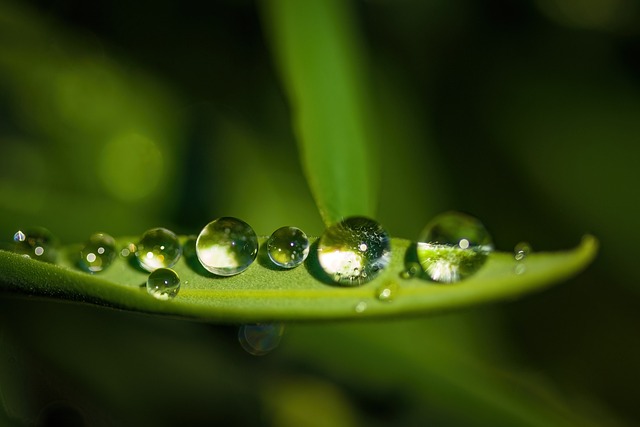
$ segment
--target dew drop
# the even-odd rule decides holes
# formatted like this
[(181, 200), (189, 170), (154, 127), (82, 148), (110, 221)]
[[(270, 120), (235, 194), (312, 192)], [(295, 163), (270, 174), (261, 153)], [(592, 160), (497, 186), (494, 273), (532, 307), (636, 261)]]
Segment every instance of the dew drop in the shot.
[(116, 244), (114, 238), (105, 233), (96, 233), (91, 235), (83, 248), (80, 252), (79, 264), (81, 268), (91, 273), (95, 273), (100, 272), (110, 266), (116, 257)]
[(517, 275), (521, 275), (525, 273), (527, 268), (526, 269), (526, 264), (522, 262), (518, 262), (515, 266), (514, 269), (514, 273)]
[(375, 295), (378, 300), (386, 302), (389, 302), (395, 299), (398, 293), (399, 285), (395, 281), (390, 281), (382, 285), (377, 288)]
[(29, 229), (17, 231), (14, 235), (14, 240), (13, 251), (28, 257), (39, 260), (52, 263), (56, 262), (58, 249), (57, 240), (50, 231), (42, 227), (34, 227)]
[(126, 246), (122, 248), (120, 252), (120, 256), (124, 258), (127, 258), (133, 254), (137, 251), (137, 247), (135, 243), (129, 242)]
[(320, 238), (318, 242), (318, 260), (323, 270), (336, 282), (342, 285), (349, 286), (361, 285), (375, 278), (383, 269), (387, 267), (391, 259), (391, 248), (389, 235), (378, 222), (364, 217), (351, 217), (329, 227)]
[(305, 233), (297, 227), (282, 227), (275, 231), (270, 237), (267, 242), (267, 252), (269, 257), (273, 263), (282, 268), (292, 268), (298, 266), (307, 258), (309, 251), (309, 241)]
[(176, 272), (168, 268), (158, 268), (149, 274), (147, 279), (146, 288), (148, 293), (159, 300), (168, 300), (174, 298), (177, 294), (180, 288), (180, 279)]
[(258, 240), (255, 232), (248, 224), (239, 219), (231, 217), (222, 217), (211, 222), (202, 229), (196, 241), (196, 254), (203, 267), (212, 273), (222, 276), (229, 276), (241, 273), (251, 265), (257, 256), (258, 248)]
[(243, 325), (239, 328), (238, 337), (240, 344), (245, 351), (255, 356), (262, 356), (267, 354), (274, 350), (280, 343), (284, 330), (284, 325), (280, 323), (272, 323), (270, 324), (263, 324)]
[(405, 269), (400, 273), (400, 277), (404, 279), (410, 279), (419, 276), (422, 270), (422, 268), (419, 263), (411, 262), (409, 263), (408, 263)]
[(530, 254), (531, 250), (531, 246), (526, 242), (520, 242), (515, 246), (514, 251), (514, 259), (517, 261), (522, 261)]
[(417, 255), (423, 270), (427, 273), (432, 280), (445, 283), (451, 283), (456, 282), (472, 275), (480, 269), (493, 249), (493, 245), (491, 237), (482, 223), (474, 217), (456, 212), (447, 212), (436, 217), (427, 225), (421, 234), (417, 244)]
[(360, 301), (355, 305), (354, 309), (356, 313), (363, 313), (367, 308), (367, 303), (364, 301)]
[(169, 268), (176, 264), (182, 253), (182, 248), (176, 235), (171, 231), (165, 228), (156, 228), (148, 230), (144, 233), (136, 247), (135, 255), (141, 267), (151, 272), (159, 268)]

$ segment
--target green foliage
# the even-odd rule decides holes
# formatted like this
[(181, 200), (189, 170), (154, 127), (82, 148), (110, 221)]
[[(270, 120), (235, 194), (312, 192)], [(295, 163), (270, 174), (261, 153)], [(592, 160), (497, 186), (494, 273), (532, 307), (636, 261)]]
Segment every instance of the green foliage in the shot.
[[(356, 288), (340, 287), (325, 279), (313, 252), (304, 266), (289, 270), (279, 270), (271, 264), (264, 252), (265, 237), (261, 239), (262, 248), (258, 260), (246, 271), (235, 276), (222, 278), (210, 274), (199, 265), (194, 250), (194, 241), (183, 238), (186, 253), (174, 268), (181, 280), (181, 289), (174, 300), (158, 301), (147, 293), (145, 286), (148, 274), (139, 268), (135, 259), (120, 258), (104, 272), (92, 275), (78, 271), (77, 262), (80, 247), (74, 245), (64, 248), (60, 265), (54, 265), (25, 258), (9, 252), (0, 252), (0, 289), (28, 295), (38, 295), (87, 302), (148, 313), (179, 316), (218, 322), (246, 322), (393, 317), (407, 315), (430, 314), (503, 299), (511, 299), (545, 287), (577, 273), (590, 263), (597, 250), (597, 241), (587, 236), (577, 249), (560, 253), (536, 253), (517, 263), (510, 253), (494, 253), (477, 275), (456, 284), (436, 284), (419, 277), (408, 279), (401, 278), (406, 269), (406, 260), (414, 257), (415, 247), (411, 242), (393, 238), (391, 264), (375, 280)], [(392, 300), (380, 301), (378, 296), (385, 287), (393, 290)], [(515, 274), (517, 264), (526, 269), (521, 274)], [(119, 243), (123, 246), (130, 240), (122, 239)]]

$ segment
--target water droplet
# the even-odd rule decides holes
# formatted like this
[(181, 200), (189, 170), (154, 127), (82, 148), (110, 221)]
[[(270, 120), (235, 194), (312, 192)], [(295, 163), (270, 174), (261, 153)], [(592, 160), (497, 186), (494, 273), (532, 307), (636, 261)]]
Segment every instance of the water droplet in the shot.
[(409, 263), (408, 263), (405, 269), (400, 273), (400, 277), (404, 279), (410, 279), (419, 276), (421, 271), (422, 271), (422, 268), (419, 263), (411, 262)]
[(515, 246), (514, 251), (514, 257), (516, 261), (521, 261), (525, 259), (529, 254), (531, 251), (531, 246), (526, 242), (520, 242)]
[(254, 356), (260, 356), (268, 354), (278, 346), (284, 332), (284, 325), (279, 323), (274, 323), (270, 324), (265, 324), (243, 325), (239, 328), (238, 337), (240, 343), (243, 349)]
[(180, 279), (176, 272), (168, 268), (157, 268), (147, 278), (146, 288), (148, 293), (158, 299), (163, 300), (168, 300), (176, 296), (180, 288)]
[(100, 272), (109, 267), (116, 257), (116, 244), (114, 238), (105, 233), (96, 233), (91, 235), (83, 248), (80, 252), (79, 266), (90, 273)]
[(151, 272), (159, 268), (169, 268), (176, 264), (182, 253), (182, 248), (176, 235), (166, 228), (154, 228), (145, 232), (137, 245), (135, 253), (137, 259), (142, 268)]
[(231, 276), (242, 272), (248, 268), (256, 258), (258, 250), (258, 239), (253, 229), (245, 222), (233, 217), (222, 217), (211, 222), (203, 228), (196, 241), (196, 251), (198, 259), (204, 268), (215, 274), (223, 276)]
[(280, 267), (289, 269), (298, 266), (307, 258), (309, 251), (309, 241), (305, 233), (297, 227), (282, 227), (275, 231), (270, 237), (267, 242), (267, 252), (269, 257), (273, 263)]
[(521, 262), (519, 262), (515, 265), (514, 269), (514, 273), (517, 275), (521, 275), (525, 273), (527, 268), (526, 267), (525, 263)]
[(364, 217), (351, 217), (329, 227), (320, 238), (318, 242), (318, 261), (325, 272), (337, 283), (349, 286), (360, 285), (369, 281), (376, 277), (378, 273), (388, 266), (391, 259), (391, 248), (389, 235), (378, 222)]
[(25, 230), (19, 230), (14, 235), (14, 243), (13, 248), (14, 252), (18, 253), (31, 258), (47, 262), (54, 263), (57, 258), (57, 240), (50, 231), (42, 227), (36, 227)]
[(375, 295), (378, 300), (382, 301), (389, 302), (395, 299), (398, 293), (399, 285), (395, 281), (390, 281), (380, 286), (376, 289), (376, 293)]
[(137, 247), (135, 243), (129, 242), (125, 247), (121, 249), (120, 253), (120, 257), (127, 258), (133, 254), (137, 251)]
[(355, 312), (358, 313), (363, 313), (367, 308), (367, 303), (364, 301), (359, 301), (354, 308)]
[(480, 269), (485, 262), (489, 253), (493, 250), (493, 246), (491, 237), (481, 222), (470, 216), (455, 212), (447, 212), (436, 217), (426, 226), (421, 235), (417, 244), (417, 255), (423, 270), (435, 281), (446, 283), (456, 282), (472, 275)]

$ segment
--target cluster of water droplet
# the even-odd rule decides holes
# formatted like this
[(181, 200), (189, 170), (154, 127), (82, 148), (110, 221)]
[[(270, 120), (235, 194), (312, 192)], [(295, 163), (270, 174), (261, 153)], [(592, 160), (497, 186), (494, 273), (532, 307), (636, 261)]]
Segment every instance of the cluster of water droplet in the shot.
[(417, 257), (424, 272), (434, 281), (445, 283), (457, 282), (474, 274), (480, 269), (493, 249), (493, 243), (490, 235), (482, 223), (475, 218), (468, 215), (456, 212), (448, 212), (438, 216), (428, 223), (418, 239), (417, 248)]

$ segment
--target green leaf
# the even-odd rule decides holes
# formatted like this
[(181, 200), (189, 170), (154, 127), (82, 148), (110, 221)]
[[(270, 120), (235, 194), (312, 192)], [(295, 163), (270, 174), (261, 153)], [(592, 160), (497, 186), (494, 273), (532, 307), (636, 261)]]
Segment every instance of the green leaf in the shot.
[(360, 215), (375, 217), (377, 187), (376, 164), (372, 147), (375, 135), (373, 113), (368, 95), (362, 44), (354, 28), (350, 4), (341, 0), (271, 0), (265, 4), (265, 19), (274, 52), (289, 100), (302, 161), (309, 184), (325, 224), (331, 224), (349, 216)]
[[(136, 267), (135, 260), (120, 257), (105, 272), (92, 275), (81, 271), (74, 265), (80, 245), (63, 247), (59, 265), (49, 264), (0, 250), (0, 291), (84, 302), (155, 314), (179, 316), (219, 322), (247, 322), (367, 318), (430, 314), (499, 300), (515, 298), (546, 287), (574, 275), (586, 267), (595, 256), (598, 244), (594, 237), (586, 236), (577, 248), (563, 252), (549, 253), (539, 252), (528, 255), (524, 263), (526, 270), (521, 274), (515, 274), (516, 261), (511, 253), (493, 253), (478, 273), (462, 282), (451, 284), (437, 284), (422, 278), (402, 279), (401, 275), (405, 268), (405, 261), (412, 258), (416, 246), (408, 240), (392, 239), (392, 262), (375, 280), (358, 287), (341, 287), (324, 280), (313, 249), (304, 265), (291, 270), (277, 270), (268, 260), (264, 252), (265, 236), (260, 239), (261, 247), (258, 259), (243, 273), (230, 277), (217, 277), (205, 271), (195, 257), (193, 238), (182, 237), (186, 253), (174, 267), (181, 279), (181, 288), (176, 298), (169, 301), (159, 301), (148, 294), (145, 288), (147, 273)], [(394, 288), (395, 297), (390, 301), (379, 300), (376, 295), (386, 287)], [(132, 239), (121, 239), (119, 243), (125, 245)]]

